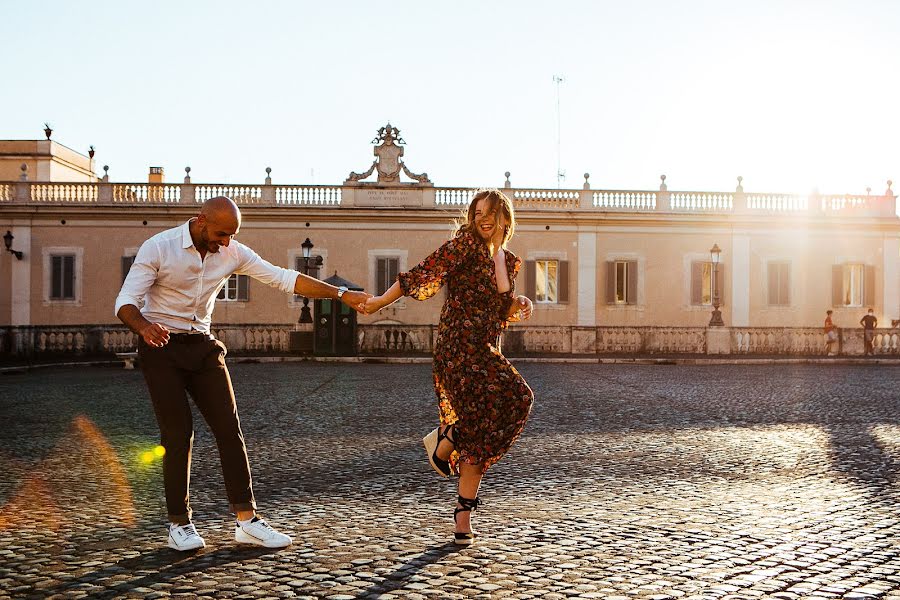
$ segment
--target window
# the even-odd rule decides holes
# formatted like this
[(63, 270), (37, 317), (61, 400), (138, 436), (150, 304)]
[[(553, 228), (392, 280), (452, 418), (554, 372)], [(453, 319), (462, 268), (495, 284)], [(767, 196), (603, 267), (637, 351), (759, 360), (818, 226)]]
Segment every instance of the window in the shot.
[[(294, 255), (294, 269), (299, 272), (306, 274), (312, 278), (319, 279), (319, 274), (323, 271), (324, 265), (324, 256), (323, 258), (323, 266), (315, 266), (315, 256), (322, 256), (315, 248), (313, 254), (309, 261), (309, 268), (304, 271), (304, 267), (306, 261), (301, 254)], [(302, 295), (292, 294), (292, 298), (294, 302), (302, 302), (304, 297)]]
[(568, 302), (568, 261), (557, 258), (537, 258), (533, 260), (525, 260), (525, 295), (530, 298), (537, 304), (564, 304)]
[(223, 287), (218, 291), (217, 300), (222, 301), (249, 301), (249, 277), (245, 275), (232, 274), (228, 279)]
[(309, 268), (305, 270), (304, 269), (305, 260), (302, 255), (295, 257), (295, 269), (301, 273), (305, 273), (311, 277), (318, 279), (319, 277), (319, 267), (315, 266), (314, 255), (309, 260)]
[(874, 302), (875, 282), (874, 267), (856, 263), (848, 263), (833, 266), (832, 286), (833, 298), (833, 305), (837, 307), (859, 307)]
[(51, 286), (49, 298), (52, 300), (75, 300), (75, 255), (50, 255), (51, 271)]
[(81, 306), (82, 298), (82, 273), (84, 262), (84, 248), (75, 246), (45, 246), (41, 248), (42, 272), (42, 300), (44, 305), (64, 304), (76, 306)]
[(607, 262), (606, 302), (610, 304), (625, 304), (630, 305), (637, 304), (638, 274), (637, 261), (631, 260), (615, 260)]
[(559, 264), (557, 260), (537, 260), (535, 263), (535, 290), (534, 301), (538, 303), (554, 303), (558, 302), (558, 270)]
[(391, 287), (396, 280), (399, 270), (399, 258), (395, 257), (378, 257), (376, 260), (376, 295), (382, 295)]
[(711, 262), (695, 261), (691, 265), (691, 304), (701, 306), (711, 306), (713, 301), (713, 280), (713, 265)]
[(121, 259), (122, 280), (124, 284), (124, 282), (135, 260), (136, 256), (132, 255), (130, 256), (123, 256)]
[(768, 305), (773, 306), (788, 306), (791, 304), (790, 291), (790, 263), (784, 262), (769, 262), (767, 266), (768, 298)]

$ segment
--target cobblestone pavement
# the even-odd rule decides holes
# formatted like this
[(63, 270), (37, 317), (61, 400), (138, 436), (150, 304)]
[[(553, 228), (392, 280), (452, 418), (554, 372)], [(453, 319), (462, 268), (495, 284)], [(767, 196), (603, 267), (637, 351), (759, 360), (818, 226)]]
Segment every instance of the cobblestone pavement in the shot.
[(419, 440), (436, 422), (429, 365), (298, 364), (231, 366), (262, 513), (274, 524), (295, 537), (294, 546), (278, 551), (236, 546), (214, 443), (204, 425), (197, 425), (192, 484), (194, 518), (209, 547), (196, 553), (179, 553), (166, 548), (160, 462), (142, 463), (141, 455), (157, 443), (157, 431), (140, 373), (110, 368), (51, 369), (0, 377), (0, 597), (413, 598), (719, 598), (900, 598), (900, 443), (898, 366), (661, 366), (520, 364), (520, 368), (538, 397), (530, 423), (508, 456), (489, 471), (481, 492), (484, 504), (474, 518), (481, 537), (474, 547), (459, 550), (451, 544), (453, 484), (434, 475), (424, 459)]

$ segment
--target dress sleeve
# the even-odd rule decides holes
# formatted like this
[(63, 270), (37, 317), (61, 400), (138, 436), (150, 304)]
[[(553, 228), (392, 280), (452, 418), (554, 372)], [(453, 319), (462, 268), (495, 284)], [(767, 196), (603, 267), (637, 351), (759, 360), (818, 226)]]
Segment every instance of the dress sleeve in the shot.
[[(515, 281), (522, 262), (520, 258), (506, 250), (507, 268), (511, 282), (510, 292), (504, 298), (501, 315), (507, 315), (512, 305), (516, 300), (516, 290)], [(510, 317), (506, 317), (508, 322), (516, 322), (520, 320), (516, 314)]]
[(477, 249), (475, 245), (476, 241), (468, 231), (462, 231), (409, 271), (398, 274), (397, 279), (400, 284), (404, 296), (409, 296), (417, 300), (425, 300), (436, 294), (444, 284), (446, 277), (472, 258), (474, 253)]

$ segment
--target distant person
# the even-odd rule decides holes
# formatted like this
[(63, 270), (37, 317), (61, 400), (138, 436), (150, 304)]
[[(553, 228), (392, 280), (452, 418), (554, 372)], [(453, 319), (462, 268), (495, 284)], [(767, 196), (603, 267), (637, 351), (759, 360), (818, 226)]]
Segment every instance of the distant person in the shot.
[(870, 307), (867, 314), (859, 321), (864, 330), (865, 355), (874, 354), (874, 342), (875, 330), (877, 327), (877, 319), (874, 315), (874, 310)]
[(219, 196), (205, 201), (198, 215), (179, 226), (154, 235), (142, 244), (114, 305), (116, 314), (139, 337), (138, 353), (165, 449), (163, 460), (163, 475), (168, 518), (168, 546), (185, 552), (206, 546), (192, 522), (189, 495), (190, 462), (194, 433), (188, 393), (211, 429), (218, 448), (227, 495), (236, 517), (235, 541), (277, 549), (291, 544), (291, 538), (271, 527), (257, 514), (248, 458), (229, 373), (225, 363), (226, 347), (209, 332), (216, 296), (233, 273), (245, 274), (285, 292), (309, 297), (338, 299), (362, 313), (368, 294), (334, 287), (293, 270), (273, 266), (248, 247), (233, 240), (241, 225), (241, 212), (230, 198)]
[(448, 291), (441, 313), (437, 338), (434, 345), (433, 380), (439, 404), (440, 425), (423, 440), (431, 467), (444, 478), (459, 473), (458, 496), (454, 516), (454, 542), (459, 545), (471, 545), (477, 537), (471, 526), (471, 514), (479, 505), (478, 490), (485, 471), (505, 454), (523, 430), (533, 403), (533, 392), (519, 373), (501, 353), (499, 339), (508, 322), (531, 318), (534, 303), (526, 296), (516, 295), (514, 281), (522, 261), (505, 247), (515, 228), (515, 219), (510, 199), (497, 189), (476, 192), (469, 206), (465, 220), (454, 237), (408, 272), (399, 274), (397, 280), (383, 295), (371, 298), (366, 303), (366, 311), (371, 314), (389, 305), (404, 295), (423, 300), (434, 296), (445, 283)]
[(837, 330), (833, 323), (832, 318), (833, 310), (826, 310), (826, 318), (824, 323), (824, 327), (826, 346), (826, 356), (833, 356), (833, 347), (837, 342), (838, 339)]

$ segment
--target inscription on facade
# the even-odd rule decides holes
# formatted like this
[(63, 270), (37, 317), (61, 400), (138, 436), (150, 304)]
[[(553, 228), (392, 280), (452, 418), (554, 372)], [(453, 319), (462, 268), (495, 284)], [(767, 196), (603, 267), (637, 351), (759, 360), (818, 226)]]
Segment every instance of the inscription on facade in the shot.
[(418, 207), (423, 206), (423, 191), (418, 189), (370, 189), (363, 188), (355, 190), (355, 206), (373, 206)]

